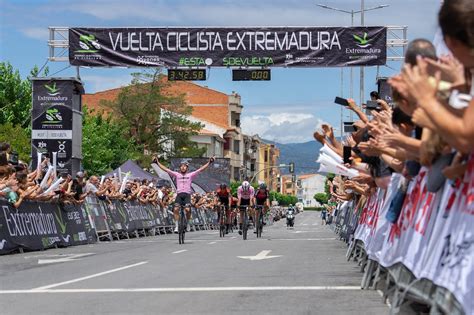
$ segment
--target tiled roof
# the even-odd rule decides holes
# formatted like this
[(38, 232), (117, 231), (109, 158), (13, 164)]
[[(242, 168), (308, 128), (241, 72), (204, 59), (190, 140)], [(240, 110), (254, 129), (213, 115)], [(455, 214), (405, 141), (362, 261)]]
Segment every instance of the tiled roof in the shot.
[[(230, 128), (229, 123), (229, 97), (224, 93), (187, 81), (176, 81), (171, 83), (163, 89), (165, 94), (176, 95), (183, 94), (187, 103), (192, 106), (193, 110), (192, 115), (198, 118), (206, 120), (226, 129)], [(99, 92), (92, 94), (84, 94), (82, 100), (83, 105), (86, 105), (89, 109), (93, 109), (97, 111), (103, 111), (107, 113), (111, 111), (100, 103), (103, 99), (110, 101), (116, 99), (122, 88), (116, 88)]]

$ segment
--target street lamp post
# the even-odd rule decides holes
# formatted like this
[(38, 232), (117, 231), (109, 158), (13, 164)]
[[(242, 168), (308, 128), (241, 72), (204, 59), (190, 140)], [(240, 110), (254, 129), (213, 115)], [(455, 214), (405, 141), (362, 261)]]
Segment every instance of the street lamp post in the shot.
[[(375, 6), (376, 7), (365, 8), (365, 1), (361, 0), (361, 9), (356, 11), (352, 10), (350, 11), (337, 8), (328, 6), (323, 4), (315, 4), (322, 8), (345, 13), (351, 15), (351, 26), (354, 26), (354, 14), (361, 13), (361, 26), (365, 26), (365, 19), (364, 12), (374, 10), (385, 8), (389, 6), (387, 4)], [(360, 68), (360, 106), (362, 106), (364, 95), (364, 68), (362, 65)], [(353, 98), (353, 67), (350, 67), (350, 97)], [(352, 119), (352, 111), (351, 114), (351, 121)]]

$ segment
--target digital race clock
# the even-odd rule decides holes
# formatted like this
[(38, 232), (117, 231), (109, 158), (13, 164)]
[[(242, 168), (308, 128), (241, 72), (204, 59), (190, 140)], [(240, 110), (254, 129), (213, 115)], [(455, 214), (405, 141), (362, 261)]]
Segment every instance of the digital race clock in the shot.
[(206, 80), (206, 70), (204, 69), (168, 69), (168, 81), (201, 81)]
[(233, 70), (232, 73), (232, 80), (235, 81), (269, 81), (271, 78), (271, 74), (270, 69), (257, 69), (245, 70), (239, 69), (237, 70)]

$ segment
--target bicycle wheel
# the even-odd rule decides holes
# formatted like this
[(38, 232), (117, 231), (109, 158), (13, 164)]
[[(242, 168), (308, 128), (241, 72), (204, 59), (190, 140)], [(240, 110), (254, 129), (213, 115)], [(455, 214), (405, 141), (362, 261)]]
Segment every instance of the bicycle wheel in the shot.
[(179, 244), (184, 244), (185, 232), (186, 226), (185, 215), (183, 210), (181, 210), (180, 213), (180, 215), (178, 227), (179, 240)]
[(221, 208), (220, 223), (220, 237), (224, 237), (225, 235), (225, 224), (226, 220), (225, 215), (225, 209), (224, 212)]
[(263, 213), (260, 213), (259, 222), (259, 227), (258, 234), (261, 239), (262, 236), (263, 228), (264, 224), (264, 220)]
[(247, 239), (248, 223), (248, 219), (247, 210), (245, 210), (242, 222), (243, 241)]

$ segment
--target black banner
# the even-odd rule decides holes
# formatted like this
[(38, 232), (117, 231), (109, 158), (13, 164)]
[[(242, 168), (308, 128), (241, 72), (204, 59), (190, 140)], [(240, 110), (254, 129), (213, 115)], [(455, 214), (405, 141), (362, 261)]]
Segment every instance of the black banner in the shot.
[(8, 253), (21, 247), (22, 248), (32, 250), (39, 250), (49, 248), (56, 245), (61, 246), (68, 246), (86, 244), (96, 242), (96, 234), (89, 221), (86, 213), (78, 206), (62, 206), (57, 204), (30, 202), (24, 201), (17, 210), (6, 201), (0, 200), (0, 254)]
[(68, 80), (40, 79), (36, 79), (32, 81), (33, 88), (32, 127), (32, 153), (33, 165), (36, 165), (37, 156), (36, 152), (44, 153), (49, 152), (52, 159), (52, 152), (57, 152), (57, 168), (58, 172), (66, 172), (71, 173), (72, 167), (72, 163), (73, 113), (73, 98), (75, 87), (73, 82)]
[(396, 105), (394, 99), (393, 101), (392, 90), (390, 85), (388, 82), (388, 78), (379, 78), (377, 82), (378, 84), (378, 91), (380, 99), (385, 100), (389, 106), (390, 105), (392, 108)]
[(311, 67), (381, 65), (386, 64), (386, 50), (387, 32), (386, 27), (276, 27), (232, 28), (215, 27), (211, 28), (69, 28), (69, 62), (75, 66), (123, 66), (144, 67), (148, 66), (177, 67)]
[[(228, 185), (230, 184), (230, 172), (231, 168), (230, 163), (230, 159), (224, 158), (216, 158), (214, 163), (209, 166), (209, 168), (202, 172), (194, 179), (193, 184), (199, 186), (203, 191), (207, 192), (216, 190), (220, 184), (224, 183)], [(170, 161), (171, 165), (171, 169), (178, 170), (181, 162), (185, 161), (189, 163), (189, 171), (191, 172), (198, 169), (210, 160), (207, 158), (171, 158)]]

